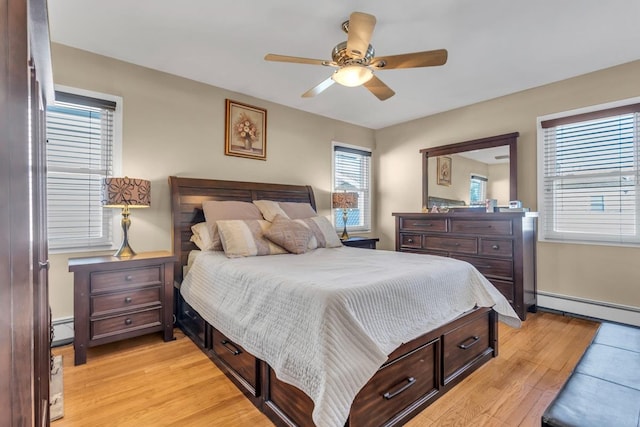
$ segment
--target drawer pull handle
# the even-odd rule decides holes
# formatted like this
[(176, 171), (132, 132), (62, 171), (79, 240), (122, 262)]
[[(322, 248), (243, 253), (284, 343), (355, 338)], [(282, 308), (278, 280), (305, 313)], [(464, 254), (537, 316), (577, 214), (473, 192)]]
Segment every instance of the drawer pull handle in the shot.
[(133, 323), (132, 319), (128, 318), (126, 319), (125, 319), (124, 323), (127, 325), (131, 325)]
[(126, 275), (128, 276), (125, 276), (125, 280), (128, 281), (130, 281), (134, 278), (130, 275)]
[(409, 388), (415, 384), (416, 380), (414, 377), (410, 377), (405, 380), (403, 380), (407, 383), (401, 386), (401, 387), (394, 391), (390, 391), (383, 394), (383, 397), (387, 400), (389, 400), (405, 391)]
[(415, 222), (414, 225), (419, 226), (425, 226), (430, 227), (434, 225), (432, 223), (424, 222)]
[(132, 298), (130, 297), (125, 297), (124, 301), (127, 305), (128, 304), (132, 302)]
[[(457, 347), (464, 350), (468, 349), (474, 345), (479, 342), (480, 338), (479, 336), (474, 336), (470, 337)], [(465, 342), (470, 342), (467, 344), (465, 344)]]
[(240, 349), (239, 349), (232, 343), (226, 340), (221, 340), (221, 343), (225, 348), (226, 349), (235, 356), (240, 354), (241, 353)]
[(412, 238), (408, 238), (407, 241), (409, 243), (413, 243), (414, 242)]
[(492, 249), (496, 250), (500, 249), (500, 246), (497, 244), (493, 245), (492, 244)]

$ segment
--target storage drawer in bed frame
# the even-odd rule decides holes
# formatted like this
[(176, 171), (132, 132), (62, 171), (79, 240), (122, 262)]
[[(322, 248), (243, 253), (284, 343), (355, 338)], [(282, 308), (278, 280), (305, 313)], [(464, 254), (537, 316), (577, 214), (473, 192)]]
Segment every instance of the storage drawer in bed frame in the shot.
[[(496, 315), (490, 308), (477, 308), (451, 322), (412, 341), (403, 345), (390, 354), (389, 359), (363, 388), (354, 400), (347, 426), (384, 426), (401, 425), (421, 411), (480, 366), (498, 354)], [(279, 380), (266, 362), (257, 359), (203, 320), (182, 298), (178, 296), (177, 315), (178, 324), (243, 393), (278, 426), (313, 426), (311, 415), (313, 404), (310, 398), (297, 388)]]

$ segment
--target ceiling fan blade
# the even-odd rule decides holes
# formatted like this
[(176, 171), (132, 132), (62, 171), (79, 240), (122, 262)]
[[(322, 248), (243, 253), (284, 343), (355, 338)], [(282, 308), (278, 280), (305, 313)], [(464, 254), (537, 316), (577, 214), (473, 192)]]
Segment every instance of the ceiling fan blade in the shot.
[(329, 78), (323, 81), (303, 94), (302, 97), (312, 97), (319, 94), (334, 84), (334, 80), (330, 76)]
[(354, 58), (364, 58), (369, 46), (372, 35), (376, 22), (376, 18), (372, 15), (359, 12), (354, 12), (350, 15), (348, 27), (347, 52)]
[(298, 57), (281, 55), (273, 54), (267, 54), (264, 58), (265, 60), (270, 61), (306, 64), (316, 65), (333, 66), (338, 66), (331, 61), (315, 59)]
[(390, 88), (387, 85), (374, 75), (369, 81), (363, 84), (363, 85), (380, 100), (383, 101), (395, 95), (395, 92)]
[(423, 67), (444, 65), (447, 61), (448, 53), (446, 49), (439, 49), (430, 51), (418, 52), (382, 57), (377, 57), (371, 60), (371, 66), (377, 69), (395, 69)]

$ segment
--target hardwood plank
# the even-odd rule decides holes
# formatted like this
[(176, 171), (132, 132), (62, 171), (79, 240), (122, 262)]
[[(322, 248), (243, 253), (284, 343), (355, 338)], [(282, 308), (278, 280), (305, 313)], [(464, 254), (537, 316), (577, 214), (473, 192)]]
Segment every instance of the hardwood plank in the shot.
[[(154, 334), (89, 349), (87, 365), (73, 366), (73, 349), (71, 345), (54, 349), (54, 354), (64, 355), (65, 416), (52, 423), (52, 427), (83, 426), (139, 426), (143, 425), (218, 426), (272, 426), (271, 422), (251, 404), (215, 365), (180, 331), (175, 329), (176, 341), (163, 342), (161, 334)], [(591, 340), (598, 326), (595, 322), (543, 312), (528, 315), (521, 329), (513, 329), (500, 324), (500, 355), (483, 366), (407, 424), (411, 427), (432, 426), (540, 426), (540, 417), (566, 379)]]

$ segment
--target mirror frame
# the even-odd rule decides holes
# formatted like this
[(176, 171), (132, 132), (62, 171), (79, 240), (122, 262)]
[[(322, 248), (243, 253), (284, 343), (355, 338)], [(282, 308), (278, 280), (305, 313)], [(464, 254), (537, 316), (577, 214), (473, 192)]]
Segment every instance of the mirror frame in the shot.
[(478, 139), (420, 150), (422, 157), (422, 202), (423, 210), (428, 204), (428, 158), (433, 157), (487, 148), (491, 148), (501, 146), (509, 146), (509, 163), (510, 161), (509, 186), (510, 200), (517, 200), (517, 140), (519, 132), (512, 133)]

